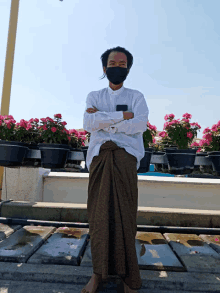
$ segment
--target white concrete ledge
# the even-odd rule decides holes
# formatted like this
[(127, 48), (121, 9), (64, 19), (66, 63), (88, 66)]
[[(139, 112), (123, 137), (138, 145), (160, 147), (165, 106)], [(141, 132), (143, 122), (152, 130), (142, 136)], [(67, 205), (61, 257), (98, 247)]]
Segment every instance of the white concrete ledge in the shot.
[[(198, 184), (215, 184), (220, 185), (220, 179), (202, 178), (188, 178), (174, 177), (156, 176), (152, 176), (138, 175), (138, 181), (159, 182), (163, 181), (164, 182), (173, 182), (182, 184), (184, 182), (185, 183)], [(89, 179), (89, 173), (82, 173), (74, 172), (76, 173), (70, 172), (72, 173), (60, 172), (49, 172), (51, 173), (46, 173), (42, 176), (45, 178), (57, 178), (59, 177), (69, 179), (75, 178), (80, 179), (85, 179), (85, 178)]]

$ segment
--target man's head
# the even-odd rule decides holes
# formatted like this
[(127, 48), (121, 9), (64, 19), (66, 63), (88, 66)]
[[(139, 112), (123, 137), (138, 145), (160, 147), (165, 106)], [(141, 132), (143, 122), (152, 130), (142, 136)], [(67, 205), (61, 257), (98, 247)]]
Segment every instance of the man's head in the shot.
[(128, 68), (128, 74), (133, 63), (133, 57), (131, 53), (125, 49), (121, 47), (118, 47), (107, 50), (105, 53), (103, 53), (101, 57), (104, 75), (103, 79), (106, 75), (107, 66), (108, 67), (115, 67)]
[[(127, 57), (124, 53), (120, 52), (113, 51), (109, 54), (107, 62), (107, 67), (113, 67), (118, 66), (123, 68), (127, 68)], [(106, 73), (106, 69), (105, 65), (103, 69), (104, 73)]]

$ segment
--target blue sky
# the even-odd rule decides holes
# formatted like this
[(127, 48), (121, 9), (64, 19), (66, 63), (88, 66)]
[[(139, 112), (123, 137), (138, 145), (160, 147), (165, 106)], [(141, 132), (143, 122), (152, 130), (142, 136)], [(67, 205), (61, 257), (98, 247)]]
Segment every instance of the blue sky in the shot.
[[(207, 127), (211, 127), (220, 120), (219, 108), (220, 88), (220, 22), (219, 18), (220, 0), (188, 0), (93, 0), (62, 0), (20, 0), (11, 95), (9, 113), (18, 122), (22, 119), (53, 117), (54, 114), (62, 113), (62, 120), (67, 122), (66, 129), (83, 128), (83, 116), (86, 105), (86, 99), (89, 92), (102, 89), (109, 86), (107, 78), (99, 80), (103, 73), (100, 56), (108, 49), (118, 46), (126, 48), (134, 56), (134, 62), (129, 74), (124, 83), (125, 87), (138, 90), (144, 94), (149, 110), (149, 122), (157, 127), (162, 132), (165, 121), (163, 116), (173, 113), (178, 120), (186, 112), (192, 114), (191, 122), (197, 122), (201, 125), (201, 129), (197, 136), (202, 139), (202, 131)], [(0, 0), (0, 82), (2, 91), (9, 22), (11, 0)]]

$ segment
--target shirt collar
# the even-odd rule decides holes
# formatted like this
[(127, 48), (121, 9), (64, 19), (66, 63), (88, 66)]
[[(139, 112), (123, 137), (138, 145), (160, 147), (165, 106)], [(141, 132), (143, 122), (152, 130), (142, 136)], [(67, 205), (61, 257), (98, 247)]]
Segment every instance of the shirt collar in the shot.
[(108, 93), (111, 95), (117, 95), (121, 94), (124, 90), (125, 89), (123, 84), (122, 87), (120, 89), (113, 91), (108, 85)]

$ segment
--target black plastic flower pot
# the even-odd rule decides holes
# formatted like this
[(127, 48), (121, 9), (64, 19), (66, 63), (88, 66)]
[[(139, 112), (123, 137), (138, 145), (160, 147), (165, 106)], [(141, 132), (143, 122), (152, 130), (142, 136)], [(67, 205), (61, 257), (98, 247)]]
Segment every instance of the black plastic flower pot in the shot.
[(220, 151), (214, 151), (210, 152), (207, 152), (209, 158), (211, 159), (213, 171), (215, 171), (219, 177), (220, 175)]
[(140, 164), (140, 166), (138, 170), (137, 169), (137, 173), (144, 173), (149, 172), (150, 163), (152, 154), (153, 152), (153, 148), (145, 148), (145, 156), (141, 159)]
[[(154, 171), (157, 172), (162, 172), (163, 166), (163, 164), (161, 163), (155, 163), (154, 166)], [(154, 151), (153, 150), (152, 155), (161, 155), (161, 156), (165, 155), (165, 152), (159, 151)]]
[(72, 146), (70, 150), (73, 151), (82, 151), (82, 149), (78, 148), (72, 148)]
[(34, 143), (30, 144), (28, 144), (28, 148), (30, 149), (39, 150), (39, 145), (36, 143), (32, 144)]
[[(196, 150), (196, 157), (203, 156), (207, 156), (207, 154), (201, 153), (197, 153), (198, 149), (197, 148), (193, 148)], [(192, 171), (201, 171), (200, 168), (201, 170), (200, 165), (198, 165), (194, 164), (194, 170)], [(196, 161), (196, 158), (195, 159)]]
[[(24, 158), (22, 164), (23, 167), (39, 167), (37, 168), (41, 167), (41, 159), (31, 158)], [(32, 150), (39, 150), (39, 147), (37, 143), (30, 143), (32, 144), (28, 144), (29, 151)]]
[[(166, 154), (166, 149), (173, 150), (177, 150), (178, 149), (175, 145), (171, 145), (169, 146), (164, 148), (164, 154)], [(167, 172), (168, 168), (169, 170), (168, 164), (162, 164), (162, 170), (163, 172)], [(175, 172), (174, 174), (176, 174)]]
[[(199, 165), (199, 171), (203, 173), (204, 174), (205, 172), (207, 176), (207, 174), (211, 174), (213, 173), (213, 169), (212, 165)], [(207, 158), (208, 154), (207, 152), (200, 152), (196, 154), (198, 157), (206, 156)]]
[[(204, 167), (208, 167), (209, 166), (198, 165), (194, 165), (194, 171), (204, 172), (205, 171)], [(207, 152), (201, 152), (197, 153), (198, 149), (199, 148), (195, 148), (196, 150), (196, 157), (198, 157), (207, 156)]]
[[(82, 161), (83, 160), (71, 160), (67, 159), (67, 163), (78, 165), (80, 166)], [(75, 148), (71, 147), (70, 149), (71, 153), (73, 151), (78, 152), (82, 152), (82, 149), (78, 148)]]
[(64, 168), (67, 161), (68, 155), (71, 148), (69, 145), (61, 144), (53, 144), (43, 143), (39, 143), (39, 148), (41, 152), (41, 167), (46, 168), (54, 169), (59, 168)]
[(170, 174), (182, 175), (183, 174), (190, 174), (192, 173), (194, 169), (194, 165), (196, 156), (196, 150), (194, 149), (171, 149), (167, 148), (165, 149), (166, 153), (168, 162), (168, 169)]
[(22, 162), (28, 151), (28, 144), (26, 143), (16, 141), (12, 141), (0, 140), (0, 166), (11, 167), (18, 166), (22, 166)]

